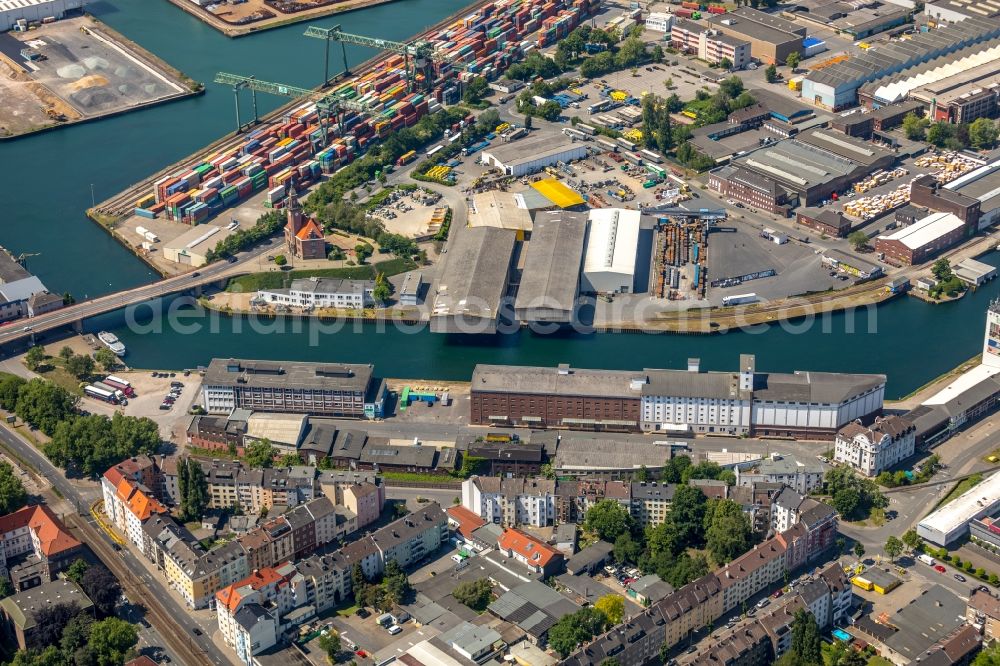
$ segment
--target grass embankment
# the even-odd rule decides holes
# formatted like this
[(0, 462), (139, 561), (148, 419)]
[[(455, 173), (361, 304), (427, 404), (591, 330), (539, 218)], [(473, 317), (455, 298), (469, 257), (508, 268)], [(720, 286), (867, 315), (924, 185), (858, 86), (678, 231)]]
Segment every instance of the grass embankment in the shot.
[(35, 370), (41, 377), (52, 382), (61, 388), (74, 395), (83, 396), (83, 391), (80, 385), (82, 381), (72, 374), (66, 367), (65, 361), (60, 357), (47, 356), (44, 360)]
[(350, 266), (340, 268), (318, 269), (311, 269), (257, 273), (236, 277), (230, 280), (226, 288), (229, 292), (249, 293), (265, 289), (275, 289), (288, 288), (294, 279), (314, 277), (365, 280), (374, 280), (379, 272), (388, 277), (416, 269), (417, 265), (413, 260), (406, 258), (394, 258), (370, 265)]
[(438, 484), (454, 484), (458, 487), (462, 480), (449, 475), (442, 475), (429, 473), (407, 472), (384, 471), (380, 473), (384, 479), (405, 482), (435, 483)]
[(975, 474), (958, 483), (948, 495), (937, 505), (936, 509), (947, 504), (960, 496), (983, 480), (982, 474)]

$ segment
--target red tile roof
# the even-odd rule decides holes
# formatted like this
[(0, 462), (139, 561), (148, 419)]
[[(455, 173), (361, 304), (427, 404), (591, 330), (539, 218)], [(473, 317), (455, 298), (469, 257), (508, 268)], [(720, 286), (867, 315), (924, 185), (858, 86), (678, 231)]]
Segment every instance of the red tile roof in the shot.
[(321, 229), (314, 220), (310, 219), (299, 231), (296, 235), (297, 238), (301, 240), (308, 240), (321, 239), (324, 237)]
[(218, 604), (227, 608), (232, 613), (238, 609), (244, 593), (250, 590), (255, 591), (279, 582), (284, 578), (275, 568), (266, 567), (255, 571), (249, 576), (220, 590), (216, 594)]
[(66, 529), (51, 510), (45, 505), (34, 505), (25, 507), (13, 513), (0, 518), (0, 535), (26, 526), (33, 532), (40, 545), (40, 549), (46, 557), (51, 557), (80, 546), (80, 542), (70, 535)]
[(506, 527), (498, 540), (498, 547), (504, 550), (508, 550), (518, 554), (534, 566), (545, 567), (556, 557), (562, 557), (561, 553), (547, 544), (519, 530)]
[(152, 496), (148, 495), (129, 481), (123, 478), (119, 483), (116, 492), (117, 496), (129, 511), (133, 513), (141, 522), (155, 514), (168, 514), (168, 509)]
[(470, 510), (462, 506), (451, 506), (446, 511), (449, 517), (458, 524), (458, 530), (461, 535), (466, 538), (471, 538), (472, 532), (486, 524), (486, 521)]

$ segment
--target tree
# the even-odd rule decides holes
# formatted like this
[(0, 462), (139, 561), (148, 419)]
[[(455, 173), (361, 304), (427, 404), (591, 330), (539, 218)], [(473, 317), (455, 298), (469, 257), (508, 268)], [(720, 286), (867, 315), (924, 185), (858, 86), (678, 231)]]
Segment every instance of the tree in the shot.
[(118, 357), (109, 349), (105, 347), (102, 347), (94, 353), (94, 360), (107, 372), (109, 372), (118, 366)]
[(786, 57), (786, 63), (791, 69), (794, 73), (801, 61), (801, 56), (799, 52), (795, 51), (790, 53)]
[(339, 633), (333, 629), (329, 629), (319, 637), (319, 646), (325, 653), (330, 663), (336, 663), (339, 654), (341, 650), (341, 639)]
[(103, 615), (110, 615), (114, 610), (115, 605), (121, 593), (121, 588), (117, 578), (104, 566), (99, 564), (87, 568), (82, 577), (80, 584), (86, 594), (94, 604), (97, 611)]
[(791, 649), (798, 657), (798, 663), (811, 666), (824, 666), (821, 648), (822, 643), (819, 628), (812, 613), (804, 609), (800, 609), (795, 614), (792, 625), (792, 644)]
[(711, 522), (706, 532), (706, 544), (716, 563), (721, 565), (743, 554), (749, 549), (751, 542), (751, 528), (749, 519), (738, 503), (732, 500), (722, 500), (711, 503), (713, 507)]
[(626, 531), (618, 536), (614, 542), (613, 549), (613, 554), (616, 561), (620, 563), (627, 563), (625, 562), (637, 563), (642, 553), (642, 544), (633, 539), (631, 533)]
[(902, 125), (904, 133), (907, 139), (915, 141), (922, 141), (926, 139), (927, 129), (930, 123), (928, 119), (911, 112), (906, 115), (903, 120)]
[(54, 645), (59, 643), (64, 629), (70, 621), (77, 613), (78, 606), (72, 602), (62, 602), (43, 607), (34, 613), (34, 619), (36, 624), (35, 637), (39, 645)]
[(894, 561), (895, 558), (901, 554), (904, 548), (904, 544), (900, 539), (893, 535), (888, 537), (888, 538), (884, 546), (885, 553), (890, 557), (890, 561)]
[(921, 544), (922, 540), (914, 529), (910, 529), (905, 532), (902, 537), (903, 543), (913, 552), (917, 550)]
[(376, 276), (375, 285), (373, 291), (373, 298), (377, 303), (385, 304), (390, 298), (392, 291), (391, 285), (385, 277), (384, 273), (380, 273)]
[(599, 611), (605, 615), (607, 626), (613, 626), (622, 622), (624, 615), (624, 598), (618, 594), (611, 593), (603, 596), (594, 603), (594, 607)]
[(856, 557), (860, 560), (864, 555), (866, 551), (864, 546), (860, 542), (856, 542), (853, 548), (853, 552)]
[(693, 486), (684, 485), (676, 488), (669, 516), (670, 521), (676, 528), (679, 542), (687, 546), (699, 546), (703, 543), (704, 527), (704, 521), (707, 499), (703, 492), (698, 488)]
[(853, 488), (846, 488), (837, 492), (833, 497), (833, 504), (840, 515), (846, 519), (849, 519), (856, 514), (861, 503), (861, 499), (857, 490)]
[(17, 375), (8, 374), (0, 378), (0, 408), (10, 411), (14, 410), (16, 406), (19, 393), (21, 389), (28, 381)]
[(972, 146), (981, 149), (991, 149), (996, 145), (999, 132), (995, 121), (984, 117), (980, 117), (973, 121), (969, 127), (969, 141)]
[(47, 357), (43, 346), (35, 345), (28, 350), (25, 356), (25, 363), (28, 368), (33, 371), (37, 370)]
[(363, 265), (368, 258), (372, 256), (374, 249), (372, 245), (368, 243), (360, 243), (355, 246), (355, 254), (358, 264)]
[(732, 61), (728, 58), (724, 57), (719, 62), (719, 68), (728, 71), (732, 69), (733, 65)]
[(116, 617), (110, 617), (92, 625), (87, 646), (94, 652), (98, 666), (120, 666), (124, 661), (129, 650), (136, 645), (138, 637), (135, 625)]
[(14, 588), (10, 580), (3, 576), (0, 580), (0, 599), (10, 596), (15, 593)]
[(775, 83), (777, 80), (777, 69), (775, 65), (771, 63), (765, 70), (765, 78), (767, 83)]
[(456, 600), (477, 612), (483, 612), (489, 604), (492, 599), (492, 585), (488, 579), (484, 578), (473, 581), (469, 581), (461, 583), (453, 590), (452, 595)]
[(95, 366), (94, 359), (88, 355), (75, 355), (66, 361), (66, 367), (69, 372), (79, 379), (84, 379), (88, 377), (94, 372)]
[(953, 138), (953, 129), (949, 123), (941, 122), (936, 122), (931, 124), (927, 132), (927, 141), (938, 147), (944, 147), (948, 140)]
[(857, 230), (851, 232), (848, 236), (847, 240), (857, 252), (862, 249), (868, 244), (868, 237), (862, 230)]
[(27, 493), (20, 479), (15, 473), (11, 465), (6, 462), (0, 462), (0, 515), (5, 515), (13, 512), (23, 507), (27, 502)]
[(95, 623), (95, 619), (88, 613), (79, 613), (71, 619), (63, 631), (60, 642), (60, 647), (65, 654), (72, 654), (78, 649), (86, 645), (88, 640), (92, 625)]
[(285, 255), (277, 255), (274, 259), (275, 265), (280, 266), (278, 267), (287, 265), (288, 261)]
[(946, 281), (950, 279), (953, 274), (950, 263), (950, 260), (945, 257), (934, 262), (931, 268), (932, 275), (939, 281)]
[(605, 615), (594, 607), (585, 607), (574, 613), (561, 617), (549, 630), (548, 634), (549, 646), (557, 652), (564, 658), (568, 655), (582, 642), (589, 640), (604, 629), (606, 622)]
[(630, 531), (632, 524), (632, 520), (627, 510), (615, 500), (605, 499), (594, 504), (587, 512), (585, 521), (587, 528), (595, 532), (603, 540), (614, 543), (619, 536)]
[(64, 361), (68, 361), (74, 354), (74, 350), (69, 346), (67, 345), (60, 348), (58, 355)]
[(529, 113), (524, 116), (523, 124), (524, 128), (529, 130), (532, 129), (532, 117)]
[(273, 466), (274, 459), (278, 451), (274, 448), (269, 439), (264, 439), (256, 440), (245, 449), (245, 461), (248, 466), (252, 468), (269, 468)]
[(645, 482), (649, 480), (649, 473), (647, 468), (645, 465), (641, 465), (638, 471), (634, 475), (634, 480), (638, 482)]
[(84, 576), (90, 565), (82, 558), (77, 558), (66, 570), (65, 574), (68, 579), (80, 585)]
[(490, 94), (490, 90), (487, 80), (483, 77), (474, 77), (466, 84), (466, 88), (463, 94), (463, 99), (466, 103), (475, 104), (481, 102), (483, 98)]
[(972, 662), (972, 666), (1000, 666), (1000, 642), (995, 641), (989, 649), (983, 649)]
[(57, 426), (69, 420), (74, 414), (77, 399), (59, 386), (39, 378), (35, 378), (20, 387), (15, 408), (16, 415), (24, 421), (36, 427), (50, 437), (55, 433)]

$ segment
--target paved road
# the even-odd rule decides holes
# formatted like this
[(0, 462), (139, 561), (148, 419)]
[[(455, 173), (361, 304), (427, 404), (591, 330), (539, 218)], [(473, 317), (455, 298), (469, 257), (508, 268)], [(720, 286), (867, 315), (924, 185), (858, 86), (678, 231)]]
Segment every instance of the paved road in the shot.
[[(205, 632), (205, 628), (198, 625), (162, 581), (150, 575), (127, 548), (120, 551), (121, 559), (138, 584), (146, 591), (141, 596), (141, 602), (147, 606), (157, 604), (162, 611), (162, 615), (172, 618), (179, 630), (171, 627), (157, 626), (158, 631), (162, 636), (183, 635), (189, 645), (206, 656), (204, 661), (220, 665), (231, 663), (229, 659), (210, 638), (211, 632)], [(97, 494), (94, 490), (83, 491), (70, 481), (32, 446), (4, 427), (0, 427), (0, 438), (7, 447), (13, 450), (32, 468), (46, 477), (60, 495), (72, 503), (83, 517), (77, 521), (84, 531), (88, 531), (87, 526), (92, 524), (92, 519), (89, 515), (89, 506)], [(110, 549), (110, 541), (104, 533), (94, 528), (101, 543), (94, 543), (92, 539), (86, 542), (96, 551)], [(102, 557), (113, 572), (116, 567), (113, 557)], [(204, 633), (198, 637), (192, 632), (196, 627)], [(131, 599), (134, 603), (140, 599)], [(174, 644), (174, 650), (180, 652)]]
[(179, 292), (210, 284), (225, 278), (247, 273), (251, 270), (250, 264), (260, 256), (272, 251), (283, 243), (282, 238), (275, 238), (249, 252), (238, 255), (238, 262), (218, 262), (192, 272), (165, 279), (129, 290), (80, 302), (53, 312), (40, 315), (27, 320), (20, 320), (0, 329), (0, 345), (34, 337), (38, 333), (69, 325), (75, 322)]

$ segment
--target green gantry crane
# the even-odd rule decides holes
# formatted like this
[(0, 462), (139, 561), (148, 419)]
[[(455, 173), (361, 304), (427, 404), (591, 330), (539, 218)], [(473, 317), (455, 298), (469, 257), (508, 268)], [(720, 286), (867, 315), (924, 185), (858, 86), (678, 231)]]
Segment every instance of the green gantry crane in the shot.
[(330, 41), (341, 42), (344, 74), (350, 74), (346, 53), (346, 43), (396, 53), (404, 56), (404, 63), (409, 91), (414, 92), (417, 73), (424, 73), (425, 85), (429, 88), (433, 79), (432, 62), (437, 59), (433, 54), (433, 46), (425, 41), (406, 43), (354, 34), (344, 32), (339, 24), (331, 28), (307, 27), (304, 36), (325, 40), (324, 87), (330, 83), (329, 70), (329, 59)]
[[(236, 112), (237, 134), (259, 122), (256, 100), (256, 92), (260, 92), (292, 98), (317, 96), (320, 92), (291, 85), (260, 80), (253, 77), (220, 72), (214, 78), (214, 82), (233, 86)], [(328, 123), (330, 118), (335, 118), (341, 131), (344, 111), (368, 112), (368, 106), (355, 101), (342, 99), (333, 94), (324, 94), (316, 100), (316, 104), (324, 139), (324, 144), (328, 143)], [(249, 89), (252, 95), (253, 105), (253, 120), (245, 124), (241, 121), (239, 101), (239, 92), (244, 89)]]

